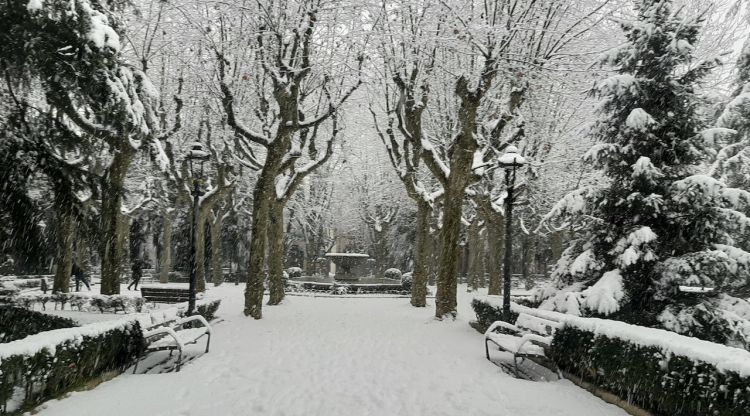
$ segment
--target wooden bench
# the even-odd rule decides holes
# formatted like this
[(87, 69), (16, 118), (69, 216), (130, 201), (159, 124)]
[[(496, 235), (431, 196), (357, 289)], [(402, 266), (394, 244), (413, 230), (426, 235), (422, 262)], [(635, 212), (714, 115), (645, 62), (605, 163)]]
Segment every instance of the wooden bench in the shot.
[[(490, 362), (489, 343), (495, 344), (500, 350), (509, 352), (513, 355), (515, 376), (519, 378), (518, 366), (519, 358), (522, 361), (526, 359), (548, 368), (560, 374), (554, 362), (548, 358), (548, 354), (554, 332), (562, 325), (558, 322), (522, 313), (520, 313), (514, 325), (503, 321), (496, 321), (485, 331), (485, 347), (486, 357)], [(504, 333), (496, 332), (498, 330), (504, 331)]]
[(189, 289), (170, 287), (141, 287), (141, 294), (144, 299), (149, 302), (172, 303), (178, 303), (187, 302), (189, 299)]
[[(202, 315), (194, 315), (174, 321), (170, 321), (148, 328), (143, 334), (147, 346), (143, 354), (136, 358), (133, 374), (137, 371), (138, 364), (142, 357), (151, 352), (162, 351), (170, 351), (170, 357), (174, 351), (178, 351), (176, 370), (178, 373), (181, 367), (183, 350), (186, 345), (196, 344), (201, 337), (207, 336), (205, 353), (209, 353), (211, 334), (211, 327)], [(185, 325), (191, 322), (199, 322), (203, 326), (186, 328)]]

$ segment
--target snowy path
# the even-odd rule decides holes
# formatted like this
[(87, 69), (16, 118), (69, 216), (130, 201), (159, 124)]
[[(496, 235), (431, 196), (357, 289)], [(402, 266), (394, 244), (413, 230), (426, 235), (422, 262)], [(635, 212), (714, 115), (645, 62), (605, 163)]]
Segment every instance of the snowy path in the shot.
[[(264, 308), (264, 319), (256, 322), (241, 315), (241, 287), (226, 286), (211, 290), (211, 295), (225, 297), (219, 313), (226, 321), (216, 325), (210, 353), (195, 360), (178, 373), (147, 375), (124, 374), (89, 391), (75, 393), (61, 401), (50, 401), (41, 408), (41, 415), (271, 415), (460, 415), (587, 416), (626, 415), (623, 411), (605, 403), (567, 381), (533, 383), (512, 378), (484, 359), (482, 336), (466, 325), (471, 313), (462, 310), (462, 318), (454, 322), (438, 322), (431, 319), (432, 308), (420, 310), (409, 307), (407, 299), (351, 299), (288, 297), (283, 306)], [(465, 308), (469, 299), (461, 299)]]

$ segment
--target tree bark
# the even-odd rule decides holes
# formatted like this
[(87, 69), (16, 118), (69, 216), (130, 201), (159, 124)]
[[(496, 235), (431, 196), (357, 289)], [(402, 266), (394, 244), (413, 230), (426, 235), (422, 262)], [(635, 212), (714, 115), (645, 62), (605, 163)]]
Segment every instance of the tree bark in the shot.
[(281, 303), (284, 298), (283, 263), (284, 261), (284, 219), (283, 214), (284, 208), (284, 204), (274, 200), (271, 204), (269, 220), (268, 238), (269, 246), (268, 268), (269, 270), (269, 296), (268, 305), (277, 305)]
[(123, 192), (124, 179), (135, 152), (127, 143), (125, 148), (115, 150), (113, 159), (109, 168), (102, 180), (101, 234), (100, 256), (101, 260), (101, 294), (110, 295), (120, 293), (120, 283), (121, 265), (124, 243), (126, 236), (122, 229), (122, 219), (121, 208)]
[(56, 198), (57, 210), (56, 209), (57, 217), (56, 244), (57, 248), (56, 255), (56, 271), (52, 289), (53, 293), (63, 292), (65, 293), (69, 292), (71, 273), (73, 261), (73, 256), (74, 222), (70, 204), (65, 198)]
[(484, 275), (483, 264), (483, 255), (484, 250), (480, 234), (481, 227), (479, 225), (479, 219), (475, 218), (468, 228), (468, 242), (469, 256), (468, 279), (468, 288), (473, 291), (477, 291), (480, 283), (480, 275)]
[(430, 236), (429, 230), (430, 226), (431, 208), (428, 202), (420, 201), (417, 205), (417, 221), (416, 240), (414, 250), (414, 268), (412, 278), (411, 301), (411, 305), (417, 307), (425, 307), (427, 290), (430, 256), (429, 244)]
[(440, 320), (449, 315), (455, 317), (457, 302), (456, 298), (459, 251), (458, 243), (460, 237), (462, 209), (466, 187), (474, 180), (474, 175), (471, 169), (475, 152), (478, 146), (475, 136), (476, 120), (477, 111), (482, 95), (479, 90), (473, 92), (468, 89), (468, 80), (462, 77), (457, 81), (456, 92), (461, 101), (458, 117), (460, 129), (454, 141), (450, 157), (450, 174), (444, 181), (444, 197), (443, 224), (441, 232), (442, 246), (437, 283), (436, 306), (435, 316)]
[(449, 316), (455, 316), (457, 303), (456, 295), (457, 291), (457, 277), (459, 265), (459, 244), (464, 187), (449, 186), (445, 195), (443, 218), (443, 226), (441, 230), (440, 237), (442, 244), (439, 261), (439, 267), (437, 279), (436, 308), (435, 316), (440, 319)]
[(214, 286), (219, 286), (223, 281), (223, 277), (221, 265), (221, 232), (224, 216), (223, 210), (219, 209), (215, 218), (211, 225), (211, 261), (212, 279)]
[[(269, 223), (270, 199), (276, 199), (274, 181), (276, 174), (276, 169), (268, 169), (264, 168), (260, 174), (253, 193), (253, 212), (251, 226), (251, 235), (249, 251), (249, 258), (247, 271), (247, 281), (245, 293), (244, 315), (258, 319), (262, 319), (262, 305), (264, 290), (264, 284), (266, 277), (265, 267), (268, 221)], [(275, 162), (269, 161), (271, 153), (270, 151), (266, 161), (266, 166), (273, 166)]]
[(172, 218), (167, 212), (163, 216), (162, 243), (162, 247), (160, 259), (160, 278), (159, 276), (160, 283), (168, 283), (169, 279), (169, 272), (171, 267), (172, 235)]

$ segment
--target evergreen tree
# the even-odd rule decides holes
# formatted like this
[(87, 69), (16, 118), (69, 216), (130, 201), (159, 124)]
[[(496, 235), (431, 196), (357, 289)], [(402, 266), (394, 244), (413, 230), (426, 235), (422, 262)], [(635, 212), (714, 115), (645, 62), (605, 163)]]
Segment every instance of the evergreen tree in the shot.
[(742, 211), (750, 205), (750, 193), (727, 186), (717, 179), (698, 173), (706, 155), (706, 138), (713, 130), (707, 130), (697, 111), (701, 101), (695, 91), (696, 84), (715, 65), (715, 61), (693, 62), (693, 47), (699, 35), (700, 20), (688, 21), (672, 12), (669, 0), (642, 0), (636, 6), (638, 20), (620, 22), (628, 41), (603, 59), (618, 72), (596, 88), (601, 99), (600, 118), (593, 127), (593, 133), (600, 141), (584, 157), (601, 170), (606, 182), (598, 187), (579, 190), (567, 196), (555, 206), (545, 220), (557, 215), (573, 220), (582, 232), (565, 252), (557, 266), (554, 290), (540, 294), (546, 299), (541, 306), (575, 314), (606, 316), (648, 326), (660, 326), (678, 332), (722, 342), (737, 341), (746, 344), (750, 336), (750, 326), (738, 307), (750, 306), (744, 301), (727, 295), (747, 289), (750, 272), (750, 254), (735, 246), (738, 239), (747, 234), (750, 220)]
[(737, 63), (737, 70), (738, 74), (737, 83), (738, 88), (720, 116), (717, 122), (719, 129), (716, 133), (715, 147), (718, 151), (714, 162), (711, 166), (709, 173), (716, 178), (724, 181), (727, 185), (744, 189), (750, 189), (750, 38), (747, 38), (744, 45)]

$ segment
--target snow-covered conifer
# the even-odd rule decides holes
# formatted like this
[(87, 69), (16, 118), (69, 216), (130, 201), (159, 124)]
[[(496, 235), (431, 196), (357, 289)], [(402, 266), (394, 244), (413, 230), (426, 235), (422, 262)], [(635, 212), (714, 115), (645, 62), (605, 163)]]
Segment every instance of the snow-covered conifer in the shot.
[(573, 218), (583, 230), (559, 262), (555, 274), (557, 291), (546, 291), (543, 307), (587, 315), (602, 315), (650, 326), (660, 326), (679, 332), (723, 342), (735, 340), (742, 342), (744, 336), (737, 331), (737, 316), (721, 306), (730, 304), (725, 296), (748, 286), (748, 254), (735, 244), (750, 228), (750, 219), (743, 213), (750, 204), (750, 193), (727, 186), (724, 182), (698, 173), (705, 156), (704, 123), (697, 114), (698, 101), (695, 85), (715, 65), (715, 61), (693, 62), (693, 46), (698, 39), (700, 22), (686, 20), (672, 10), (670, 0), (642, 0), (636, 4), (637, 20), (620, 22), (628, 42), (605, 56), (604, 61), (618, 73), (598, 85), (597, 92), (601, 100), (599, 119), (591, 131), (600, 142), (587, 153), (586, 161), (601, 169), (606, 181), (600, 188), (575, 191), (575, 197), (568, 197), (555, 206), (551, 214)]

